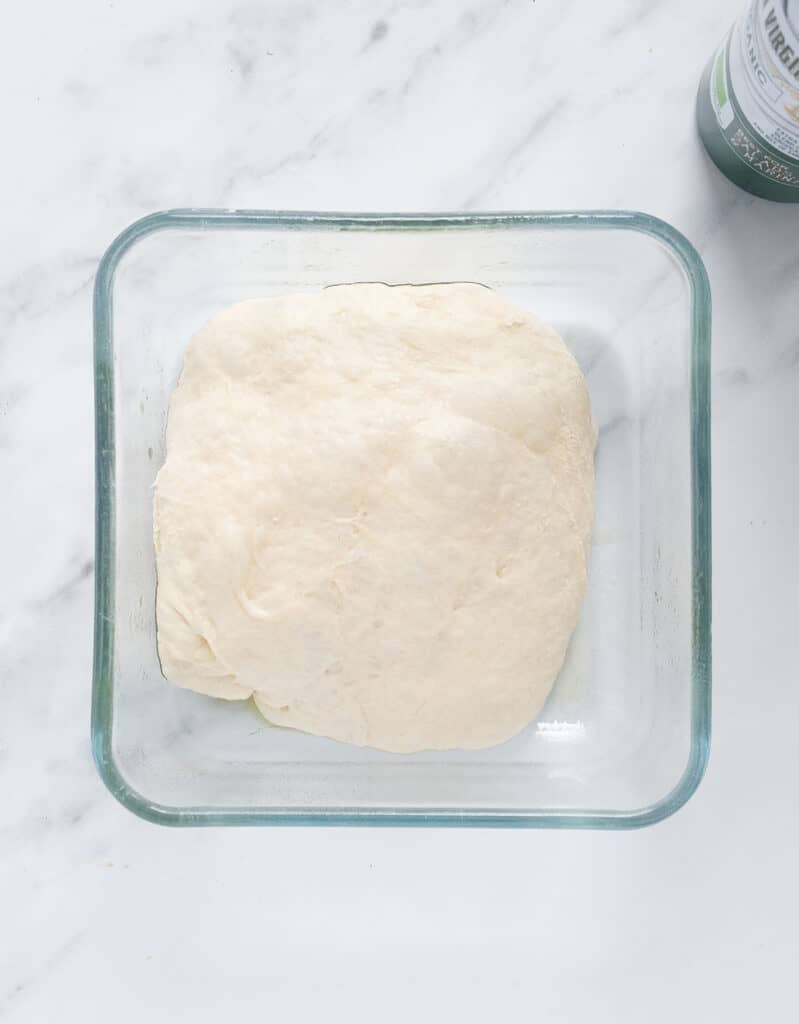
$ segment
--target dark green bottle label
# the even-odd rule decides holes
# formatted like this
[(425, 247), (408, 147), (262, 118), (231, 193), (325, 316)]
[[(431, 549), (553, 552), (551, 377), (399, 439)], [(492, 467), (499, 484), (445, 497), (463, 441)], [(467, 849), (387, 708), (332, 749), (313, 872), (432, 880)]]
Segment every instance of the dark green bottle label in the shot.
[(736, 24), (714, 58), (708, 83), (711, 103), (723, 139), (740, 160), (744, 161), (753, 172), (790, 190), (796, 189), (799, 200), (799, 39), (788, 20), (786, 0), (755, 0), (747, 14)]

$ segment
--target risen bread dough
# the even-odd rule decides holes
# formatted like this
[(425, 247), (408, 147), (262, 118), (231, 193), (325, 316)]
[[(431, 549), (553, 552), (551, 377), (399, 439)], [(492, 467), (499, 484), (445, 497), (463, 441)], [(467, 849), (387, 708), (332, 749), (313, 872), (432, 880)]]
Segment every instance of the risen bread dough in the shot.
[(584, 377), (555, 331), (480, 285), (401, 286), (361, 284), (238, 304), (212, 319), (192, 340), (169, 412), (166, 461), (158, 476), (155, 500), (158, 646), (164, 674), (178, 685), (230, 700), (252, 696), (263, 715), (274, 723), (389, 751), (484, 747), (511, 737), (538, 713), (561, 666), (584, 593), (593, 508), (595, 434)]

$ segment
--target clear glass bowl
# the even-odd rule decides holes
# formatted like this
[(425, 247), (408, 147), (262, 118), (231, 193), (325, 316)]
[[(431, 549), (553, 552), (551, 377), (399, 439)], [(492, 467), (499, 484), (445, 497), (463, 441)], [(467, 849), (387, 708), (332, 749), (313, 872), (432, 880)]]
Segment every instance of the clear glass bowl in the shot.
[[(701, 258), (683, 236), (662, 221), (638, 213), (606, 212), (412, 215), (370, 215), (187, 210), (155, 214), (131, 225), (111, 244), (98, 269), (95, 293), (96, 491), (96, 603), (92, 735), (97, 768), (110, 790), (126, 807), (150, 821), (176, 825), (346, 824), (622, 828), (646, 825), (672, 814), (693, 793), (703, 774), (709, 746), (711, 578), (709, 404), (710, 297)], [(586, 372), (598, 428), (596, 518), (587, 596), (565, 665), (540, 718), (512, 740), (493, 749), (394, 755), (269, 726), (248, 703), (222, 703), (164, 682), (157, 657), (154, 612), (155, 577), (151, 505), (153, 480), (164, 456), (165, 417), (188, 339), (212, 314), (241, 299), (364, 280), (414, 283), (465, 280), (487, 284), (556, 325)]]

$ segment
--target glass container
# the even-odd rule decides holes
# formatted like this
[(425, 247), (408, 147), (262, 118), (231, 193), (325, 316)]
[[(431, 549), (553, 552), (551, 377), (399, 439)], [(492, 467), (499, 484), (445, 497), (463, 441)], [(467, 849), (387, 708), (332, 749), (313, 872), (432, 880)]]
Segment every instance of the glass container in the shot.
[[(185, 210), (159, 213), (132, 224), (113, 242), (100, 263), (95, 288), (96, 517), (96, 595), (92, 738), (97, 767), (108, 788), (127, 808), (151, 821), (174, 825), (372, 825), (626, 828), (651, 824), (677, 810), (695, 790), (704, 770), (709, 746), (711, 577), (709, 405), (710, 296), (704, 267), (692, 245), (670, 225), (647, 215), (624, 212), (535, 212), (484, 214), (352, 214)], [(248, 702), (221, 702), (174, 686), (162, 679), (156, 650), (152, 486), (163, 457), (167, 409), (189, 338), (211, 315), (240, 300), (364, 280), (403, 283), (474, 281), (491, 286), (556, 326), (586, 373), (599, 434), (596, 456), (596, 515), (586, 600), (563, 669), (539, 718), (510, 741), (490, 749), (395, 755), (269, 726)]]

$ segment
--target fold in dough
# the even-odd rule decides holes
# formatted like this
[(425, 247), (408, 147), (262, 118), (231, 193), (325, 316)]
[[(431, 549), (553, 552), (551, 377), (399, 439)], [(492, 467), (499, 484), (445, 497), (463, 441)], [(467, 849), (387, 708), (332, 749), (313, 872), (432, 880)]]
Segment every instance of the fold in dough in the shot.
[(166, 461), (158, 474), (154, 510), (158, 579), (157, 603), (158, 647), (165, 676), (180, 686), (227, 699), (253, 698), (264, 717), (280, 725), (391, 751), (485, 747), (511, 737), (538, 714), (562, 664), (584, 593), (593, 511), (595, 434), (585, 380), (555, 331), (480, 285), (401, 286), (362, 284), (241, 303), (213, 318), (191, 341), (169, 414)]

